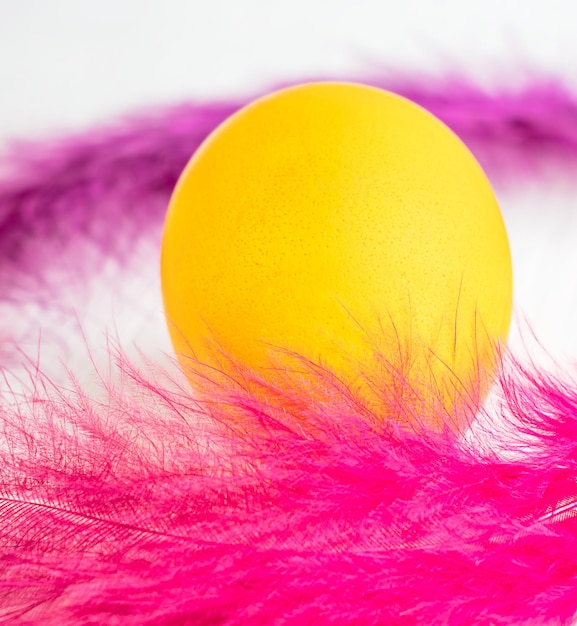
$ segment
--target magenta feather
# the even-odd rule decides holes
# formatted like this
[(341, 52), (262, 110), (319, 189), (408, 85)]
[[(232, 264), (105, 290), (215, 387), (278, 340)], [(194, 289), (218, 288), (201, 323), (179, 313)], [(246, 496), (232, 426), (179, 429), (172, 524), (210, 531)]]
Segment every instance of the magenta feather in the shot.
[[(120, 357), (120, 382), (105, 384), (106, 398), (93, 401), (79, 387), (64, 391), (36, 373), (32, 387), (2, 399), (0, 459), (0, 622), (8, 624), (380, 624), (569, 624), (577, 612), (577, 399), (576, 384), (512, 363), (500, 380), (501, 409), (483, 417), (468, 437), (378, 425), (360, 399), (323, 370), (306, 363), (310, 377), (288, 376), (289, 383), (263, 401), (256, 375), (245, 371), (238, 381), (251, 379), (251, 388), (198, 366), (206, 388), (202, 402), (192, 396), (185, 383), (163, 378), (157, 371), (147, 379)], [(65, 263), (50, 252), (77, 245), (74, 272), (93, 272), (104, 255), (123, 260), (135, 239), (158, 234), (169, 193), (187, 159), (213, 127), (243, 103), (189, 104), (113, 127), (43, 146), (27, 146), (12, 152), (9, 177), (0, 186), (0, 270), (4, 285), (1, 300), (34, 301), (50, 267)], [(396, 82), (396, 88), (440, 116), (473, 148), (484, 163), (502, 175), (521, 173), (551, 158), (574, 164), (577, 156), (577, 101), (559, 86), (543, 84), (518, 93), (492, 95), (457, 81), (438, 86)], [(82, 252), (78, 242), (91, 241), (97, 256)], [(49, 291), (55, 299), (60, 285), (54, 282)], [(316, 394), (307, 393), (313, 376)], [(506, 457), (490, 450), (508, 449)]]
[(324, 403), (307, 403), (300, 383), (278, 393), (278, 403), (259, 401), (256, 396), (212, 376), (204, 379), (210, 402), (200, 403), (175, 385), (149, 382), (125, 365), (123, 386), (109, 389), (108, 404), (94, 403), (78, 390), (72, 400), (40, 379), (28, 405), (4, 413), (5, 436), (11, 447), (2, 453), (0, 516), (2, 523), (1, 613), (7, 624), (307, 624), (566, 624), (577, 612), (576, 519), (570, 514), (552, 516), (561, 493), (574, 498), (577, 467), (577, 394), (560, 381), (517, 372), (514, 379), (503, 380), (506, 414), (513, 415), (517, 430), (506, 443), (520, 458), (509, 463), (451, 435), (372, 425), (359, 401), (321, 370), (312, 369), (327, 397)]

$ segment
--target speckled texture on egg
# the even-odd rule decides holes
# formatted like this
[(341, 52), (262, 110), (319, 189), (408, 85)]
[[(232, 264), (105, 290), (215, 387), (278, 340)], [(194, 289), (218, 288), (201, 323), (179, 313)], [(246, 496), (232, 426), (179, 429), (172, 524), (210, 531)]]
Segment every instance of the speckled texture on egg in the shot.
[(482, 390), (495, 359), (494, 345), (506, 340), (511, 314), (512, 276), (508, 241), (500, 211), (484, 173), (464, 144), (435, 117), (403, 98), (375, 88), (343, 83), (316, 83), (286, 89), (256, 101), (228, 119), (207, 140), (190, 161), (174, 193), (166, 220), (162, 253), (163, 295), (173, 343), (181, 356), (193, 353), (210, 363), (214, 359), (213, 338), (231, 356), (252, 367), (267, 368), (273, 348), (287, 349), (324, 364), (354, 385), (361, 371), (382, 381), (382, 357), (416, 389), (437, 389), (448, 408), (452, 406), (456, 385), (460, 393)]

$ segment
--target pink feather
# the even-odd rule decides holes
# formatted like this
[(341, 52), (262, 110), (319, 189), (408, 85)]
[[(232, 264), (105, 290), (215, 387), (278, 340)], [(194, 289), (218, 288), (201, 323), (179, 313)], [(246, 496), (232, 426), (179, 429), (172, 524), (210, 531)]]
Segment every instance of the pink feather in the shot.
[[(404, 429), (391, 423), (377, 427), (358, 398), (324, 371), (309, 364), (307, 378), (324, 391), (324, 401), (309, 403), (301, 377), (291, 377), (295, 385), (277, 390), (277, 402), (263, 401), (240, 384), (200, 368), (208, 398), (200, 403), (174, 381), (152, 382), (121, 361), (124, 377), (103, 402), (92, 401), (77, 389), (71, 398), (38, 376), (26, 402), (2, 411), (6, 447), (2, 454), (0, 514), (2, 533), (1, 616), (7, 624), (309, 624), (566, 624), (577, 612), (576, 518), (566, 512), (577, 487), (577, 394), (561, 381), (518, 369), (501, 383), (504, 411), (517, 427), (506, 443), (509, 451), (517, 450), (518, 461), (506, 461), (449, 433)], [(267, 384), (244, 370), (254, 389)]]

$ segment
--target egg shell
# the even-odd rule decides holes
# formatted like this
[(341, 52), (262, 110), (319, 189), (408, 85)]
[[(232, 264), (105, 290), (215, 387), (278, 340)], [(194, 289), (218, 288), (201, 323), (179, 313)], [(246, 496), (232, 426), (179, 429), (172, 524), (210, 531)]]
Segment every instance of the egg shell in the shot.
[(172, 341), (184, 364), (191, 353), (201, 360), (223, 366), (216, 356), (215, 345), (247, 366), (265, 373), (285, 349), (324, 365), (350, 385), (378, 391), (393, 387), (399, 375), (416, 398), (438, 398), (452, 412), (456, 396), (479, 398), (485, 393), (509, 329), (512, 301), (512, 271), (508, 239), (496, 199), (484, 172), (465, 145), (441, 121), (410, 101), (380, 89), (349, 83), (311, 83), (278, 91), (256, 101), (236, 113), (211, 134), (188, 164), (171, 199), (163, 237), (161, 271), (165, 307)]

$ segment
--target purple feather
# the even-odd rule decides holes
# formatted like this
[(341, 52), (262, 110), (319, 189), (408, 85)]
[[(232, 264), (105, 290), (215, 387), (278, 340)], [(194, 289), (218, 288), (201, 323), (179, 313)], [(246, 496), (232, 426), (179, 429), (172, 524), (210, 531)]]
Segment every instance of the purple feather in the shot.
[[(23, 272), (29, 281), (39, 266), (44, 270), (54, 262), (53, 245), (59, 250), (70, 240), (87, 238), (106, 254), (121, 259), (130, 254), (132, 242), (146, 233), (160, 229), (168, 198), (185, 164), (204, 139), (219, 123), (245, 103), (240, 101), (181, 105), (153, 115), (130, 119), (113, 127), (46, 144), (20, 144), (5, 157), (10, 176), (0, 183), (0, 275), (3, 281), (3, 298), (15, 298), (22, 290)], [(416, 101), (448, 124), (465, 141), (496, 180), (523, 173), (535, 175), (546, 162), (573, 164), (577, 158), (577, 99), (560, 85), (544, 82), (518, 92), (489, 94), (468, 83), (456, 80), (428, 84), (406, 81), (366, 79), (367, 83), (392, 89)], [(83, 270), (82, 259), (75, 260)]]

